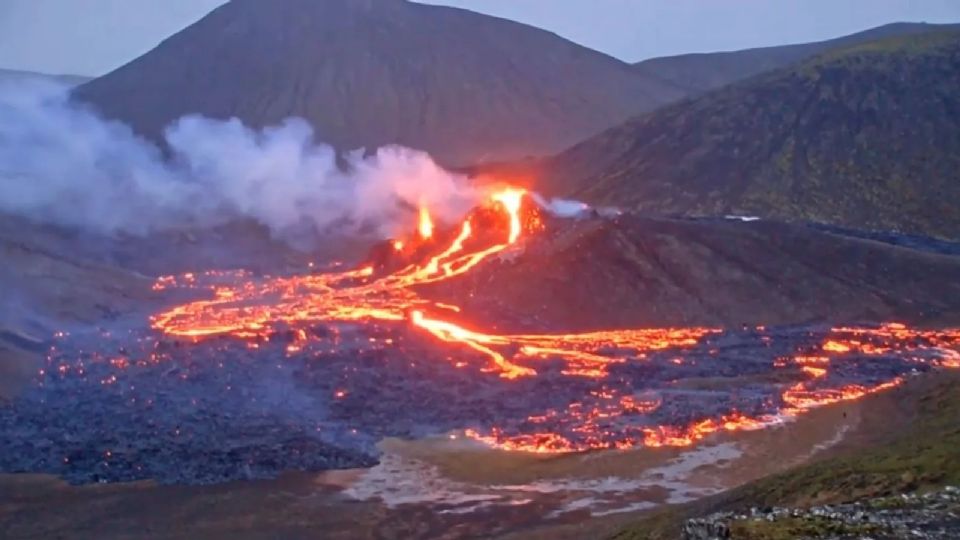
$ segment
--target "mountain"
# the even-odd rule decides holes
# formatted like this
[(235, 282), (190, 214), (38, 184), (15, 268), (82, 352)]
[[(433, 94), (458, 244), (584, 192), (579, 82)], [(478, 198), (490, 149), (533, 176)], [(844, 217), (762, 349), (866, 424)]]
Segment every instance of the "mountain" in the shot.
[(27, 71), (0, 69), (0, 82), (7, 82), (23, 80), (40, 79), (54, 80), (74, 87), (90, 80), (92, 78), (78, 75), (52, 75), (41, 73)]
[(939, 25), (923, 23), (893, 23), (842, 37), (818, 42), (758, 48), (726, 52), (689, 54), (649, 59), (634, 64), (635, 69), (645, 76), (658, 78), (679, 88), (691, 96), (703, 93), (766, 72), (790, 66), (829, 50), (890, 37), (914, 35), (935, 30), (958, 29), (960, 25)]
[(699, 326), (734, 328), (744, 325), (769, 325), (863, 321), (900, 321), (913, 324), (956, 325), (960, 322), (960, 243), (932, 242), (907, 245), (900, 236), (861, 238), (844, 231), (770, 221), (710, 220), (646, 217), (628, 213), (613, 219), (595, 218), (547, 221), (547, 231), (528, 237), (519, 251), (458, 278), (425, 287), (427, 295), (443, 303), (455, 298), (474, 326), (512, 331), (575, 330), (614, 328)]
[(876, 41), (823, 54), (800, 65), (754, 78), (628, 121), (533, 167), (543, 190), (601, 204), (611, 204), (661, 214), (715, 215), (734, 214), (820, 222), (870, 229), (898, 230), (945, 237), (960, 237), (960, 101), (960, 31), (947, 31)]
[(238, 117), (252, 126), (272, 125), (292, 115), (307, 118), (318, 131), (318, 138), (345, 150), (394, 143), (427, 150), (442, 162), (460, 164), (554, 152), (640, 112), (648, 110), (683, 95), (672, 86), (636, 73), (630, 65), (531, 26), (455, 8), (417, 4), (403, 0), (283, 0), (275, 2), (232, 0), (136, 60), (77, 89), (75, 97), (93, 104), (107, 116), (128, 122), (140, 133), (156, 139), (168, 123), (184, 114), (199, 113), (216, 118)]

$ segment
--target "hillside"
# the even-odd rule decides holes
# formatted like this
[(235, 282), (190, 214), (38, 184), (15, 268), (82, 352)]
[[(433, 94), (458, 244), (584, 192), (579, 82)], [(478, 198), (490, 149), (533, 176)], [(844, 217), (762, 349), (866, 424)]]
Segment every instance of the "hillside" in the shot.
[(941, 252), (922, 246), (907, 248), (889, 242), (857, 238), (805, 226), (763, 221), (665, 219), (625, 215), (612, 219), (557, 220), (549, 223), (548, 230), (526, 240), (521, 251), (451, 282), (428, 286), (428, 295), (445, 302), (456, 300), (477, 327), (522, 330), (702, 326), (736, 328), (742, 325), (773, 325), (817, 322), (896, 321), (928, 325), (960, 325), (960, 286), (954, 283), (960, 274), (960, 245), (953, 244), (954, 252)]
[(653, 213), (709, 215), (737, 214), (822, 222), (871, 229), (893, 229), (946, 237), (960, 237), (960, 177), (960, 32), (951, 31), (882, 40), (827, 53), (791, 69), (770, 73), (629, 121), (535, 166), (544, 190), (597, 203), (618, 205)]
[(454, 8), (418, 4), (402, 0), (284, 0), (280, 2), (233, 0), (127, 65), (78, 89), (75, 97), (91, 103), (108, 116), (128, 122), (140, 133), (156, 139), (168, 123), (184, 114), (198, 113), (217, 118), (237, 117), (254, 126), (272, 125), (290, 116), (303, 116), (315, 126), (319, 138), (344, 150), (394, 143), (427, 150), (445, 164), (460, 164), (552, 153), (636, 114), (683, 95), (671, 85), (638, 74), (625, 63), (530, 26)]
[(829, 50), (885, 38), (917, 34), (937, 30), (960, 28), (960, 25), (938, 25), (923, 23), (893, 23), (853, 34), (823, 41), (788, 45), (756, 48), (725, 52), (689, 54), (648, 59), (634, 64), (635, 70), (646, 76), (657, 77), (680, 88), (689, 95), (697, 95), (766, 72), (790, 66)]
[[(857, 430), (828, 457), (747, 484), (737, 489), (695, 502), (659, 511), (612, 536), (611, 540), (663, 540), (679, 538), (684, 520), (719, 511), (732, 510), (746, 512), (752, 507), (764, 508), (785, 505), (803, 508), (817, 504), (834, 504), (886, 496), (888, 503), (903, 505), (902, 493), (922, 492), (945, 486), (956, 486), (960, 480), (960, 469), (957, 465), (956, 450), (960, 437), (957, 427), (960, 416), (960, 378), (950, 373), (935, 377), (921, 377), (890, 393), (866, 398), (871, 407), (863, 409), (865, 416)], [(731, 537), (751, 540), (796, 538), (795, 531), (780, 530), (771, 525), (764, 531), (737, 531), (738, 535)], [(824, 538), (837, 538), (825, 533)]]

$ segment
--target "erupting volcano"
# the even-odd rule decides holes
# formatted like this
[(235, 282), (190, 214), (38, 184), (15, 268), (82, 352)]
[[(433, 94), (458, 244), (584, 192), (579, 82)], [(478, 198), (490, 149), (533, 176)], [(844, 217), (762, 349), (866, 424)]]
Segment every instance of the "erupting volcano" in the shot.
[[(533, 453), (569, 453), (589, 450), (692, 446), (712, 434), (779, 425), (821, 405), (857, 399), (901, 384), (912, 374), (960, 366), (960, 328), (913, 328), (898, 324), (709, 327), (685, 326), (624, 329), (566, 326), (537, 317), (518, 319), (515, 315), (535, 307), (509, 298), (489, 304), (475, 301), (483, 292), (518, 278), (517, 268), (565, 264), (543, 247), (569, 241), (571, 231), (637, 224), (629, 215), (581, 209), (575, 216), (554, 214), (540, 198), (516, 187), (493, 191), (457, 225), (440, 222), (425, 208), (412, 212), (409, 236), (381, 241), (357, 267), (305, 265), (281, 275), (260, 275), (244, 270), (196, 272), (158, 278), (152, 287), (167, 307), (93, 331), (58, 334), (33, 387), (0, 412), (0, 471), (55, 473), (77, 483), (150, 479), (174, 483), (205, 483), (275, 476), (284, 471), (369, 467), (382, 456), (376, 445), (386, 438), (420, 439), (441, 436), (474, 441), (474, 447)], [(569, 289), (598, 290), (579, 265), (568, 270)], [(595, 248), (584, 241), (574, 249)]]
[[(449, 348), (443, 361), (461, 369), (478, 360), (480, 375), (514, 382), (542, 376), (545, 370), (584, 395), (560, 396), (562, 404), (500, 425), (462, 426), (468, 436), (497, 448), (538, 452), (564, 452), (591, 449), (690, 445), (715, 432), (762, 428), (819, 405), (857, 398), (898, 385), (909, 372), (936, 367), (960, 368), (960, 329), (920, 330), (892, 323), (871, 327), (766, 331), (763, 327), (741, 332), (766, 350), (767, 365), (798, 379), (788, 384), (768, 382), (767, 386), (781, 390), (766, 396), (758, 383), (732, 390), (724, 406), (701, 409), (680, 391), (650, 390), (635, 376), (646, 371), (664, 377), (664, 370), (652, 355), (671, 350), (669, 380), (683, 379), (683, 368), (701, 373), (711, 364), (721, 363), (733, 333), (711, 328), (622, 329), (572, 333), (488, 333), (474, 328), (459, 305), (430, 299), (421, 292), (426, 285), (455, 279), (484, 264), (501, 264), (523, 253), (525, 238), (547, 228), (544, 212), (523, 189), (508, 188), (491, 193), (486, 204), (469, 214), (459, 226), (446, 231), (436, 227), (427, 208), (418, 211), (417, 235), (387, 242), (383, 250), (374, 250), (373, 262), (352, 270), (258, 278), (242, 273), (217, 273), (160, 278), (154, 288), (210, 287), (214, 298), (175, 306), (151, 318), (154, 328), (169, 336), (198, 342), (217, 336), (229, 336), (256, 348), (277, 339), (285, 340), (286, 355), (321, 355), (331, 338), (315, 328), (333, 323), (392, 324), (396, 333), (409, 325)], [(369, 339), (377, 350), (402, 349), (401, 338)], [(746, 373), (764, 363), (754, 358), (753, 367), (739, 366)], [(673, 422), (659, 423), (657, 412)], [(733, 366), (712, 367), (726, 372)], [(881, 368), (868, 364), (887, 361)], [(690, 408), (677, 415), (676, 407)]]

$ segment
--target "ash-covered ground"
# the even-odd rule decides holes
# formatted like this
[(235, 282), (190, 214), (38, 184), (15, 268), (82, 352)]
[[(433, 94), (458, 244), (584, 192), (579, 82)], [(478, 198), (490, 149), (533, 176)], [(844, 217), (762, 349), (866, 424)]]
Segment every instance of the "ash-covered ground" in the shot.
[[(166, 483), (210, 483), (275, 476), (285, 471), (367, 467), (379, 458), (374, 444), (385, 437), (414, 438), (467, 431), (476, 439), (507, 447), (538, 442), (546, 449), (558, 440), (576, 449), (683, 443), (670, 438), (689, 437), (689, 444), (731, 422), (771, 422), (807, 407), (813, 391), (833, 390), (816, 397), (824, 402), (855, 397), (902, 377), (940, 367), (955, 367), (958, 335), (890, 333), (877, 326), (840, 330), (822, 326), (799, 326), (707, 333), (694, 344), (655, 350), (624, 350), (597, 343), (592, 352), (613, 359), (602, 374), (570, 375), (567, 361), (537, 359), (537, 376), (506, 379), (488, 371), (489, 359), (464, 347), (441, 343), (403, 323), (313, 325), (305, 342), (285, 330), (255, 341), (221, 337), (195, 343), (165, 337), (149, 329), (106, 330), (58, 337), (32, 387), (0, 410), (0, 471), (52, 473), (73, 483), (112, 482), (153, 479)], [(829, 355), (829, 371), (809, 372), (811, 355)], [(715, 425), (700, 436), (695, 428), (711, 418)], [(790, 395), (802, 384), (804, 396)]]

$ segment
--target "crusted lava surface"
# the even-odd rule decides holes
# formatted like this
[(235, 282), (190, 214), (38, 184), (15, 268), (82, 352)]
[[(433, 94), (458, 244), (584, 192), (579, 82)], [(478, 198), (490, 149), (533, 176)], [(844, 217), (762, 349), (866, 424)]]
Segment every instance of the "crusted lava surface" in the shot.
[[(490, 297), (517, 294), (499, 320), (477, 298), (511, 280), (562, 298), (545, 266), (570, 265), (566, 289), (592, 291), (597, 284), (573, 254), (602, 255), (613, 245), (581, 232), (614, 230), (613, 241), (623, 241), (625, 223), (656, 225), (653, 220), (625, 221), (625, 217), (555, 220), (530, 207), (519, 190), (505, 190), (451, 231), (433, 230), (379, 247), (370, 264), (348, 270), (327, 269), (264, 277), (244, 272), (210, 272), (160, 278), (153, 287), (170, 301), (148, 319), (119, 321), (108, 329), (57, 335), (33, 386), (0, 410), (0, 471), (54, 473), (76, 483), (125, 481), (150, 478), (169, 483), (208, 483), (275, 476), (283, 471), (362, 467), (377, 461), (376, 442), (387, 436), (411, 438), (455, 434), (504, 450), (559, 453), (602, 449), (692, 445), (717, 432), (764, 428), (824, 404), (853, 399), (896, 386), (913, 373), (960, 367), (960, 328), (922, 328), (893, 323), (846, 326), (816, 323), (771, 326), (673, 323), (667, 327), (607, 327), (601, 318), (582, 326), (601, 330), (573, 331), (569, 328), (597, 304), (552, 304), (572, 311), (549, 318), (515, 287)], [(932, 257), (930, 273), (948, 272), (954, 262), (947, 256), (894, 247), (898, 257)], [(862, 242), (866, 255), (889, 248), (877, 242), (832, 236), (843, 242)], [(686, 227), (668, 219), (658, 230)], [(607, 291), (609, 301), (619, 305), (624, 299)]]
[(421, 288), (424, 296), (449, 301), (454, 298), (475, 325), (511, 330), (627, 328), (677, 326), (724, 326), (791, 324), (812, 322), (897, 321), (933, 326), (960, 326), (960, 244), (894, 233), (877, 233), (758, 220), (665, 218), (626, 214), (612, 218), (546, 219), (543, 231), (522, 237), (522, 245), (473, 272)]

